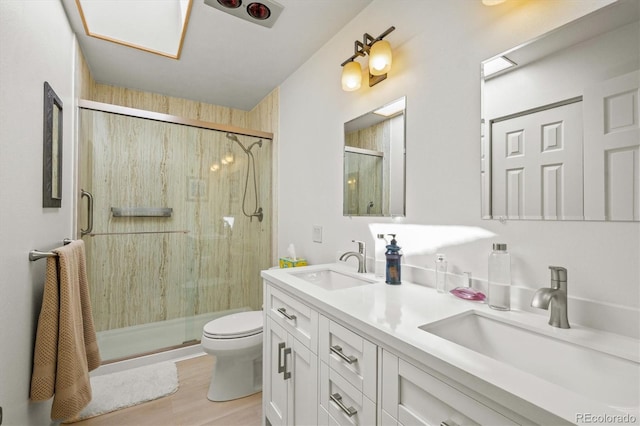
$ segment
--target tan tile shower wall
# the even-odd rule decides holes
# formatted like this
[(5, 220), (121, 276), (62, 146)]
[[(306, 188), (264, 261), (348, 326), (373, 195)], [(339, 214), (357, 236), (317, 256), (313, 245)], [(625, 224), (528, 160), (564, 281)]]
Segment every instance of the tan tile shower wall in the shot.
[[(263, 222), (251, 221), (241, 214), (247, 158), (240, 148), (229, 145), (223, 133), (82, 110), (80, 137), (81, 187), (95, 194), (94, 236), (86, 236), (94, 314), (98, 331), (242, 307), (260, 309), (262, 302), (260, 271), (272, 266), (272, 214), (273, 141), (264, 141), (262, 148), (255, 147), (252, 151), (255, 157), (259, 202), (265, 213)], [(277, 130), (278, 94), (277, 89), (250, 112), (109, 86), (92, 84), (90, 100), (165, 113), (182, 117), (273, 132)], [(110, 207), (173, 207), (172, 218), (113, 218)], [(233, 165), (215, 173), (210, 170), (211, 163), (221, 158), (231, 148), (235, 158)], [(246, 210), (253, 212), (253, 182), (250, 177)], [(246, 147), (257, 139), (239, 135)], [(86, 227), (85, 213), (80, 213), (80, 227)], [(233, 227), (229, 223), (225, 218), (233, 218)]]
[(180, 117), (220, 124), (225, 124), (258, 130), (265, 130), (261, 127), (266, 127), (271, 124), (267, 122), (255, 122), (259, 127), (249, 127), (248, 122), (248, 112), (241, 110), (178, 98), (113, 86), (95, 84), (92, 89), (90, 100), (105, 103), (167, 114)]
[[(242, 216), (242, 209), (247, 157), (240, 148), (227, 142), (225, 133), (99, 112), (83, 111), (80, 122), (93, 124), (88, 151), (93, 154), (92, 192), (95, 198), (93, 235), (85, 237), (89, 248), (89, 272), (92, 285), (92, 302), (98, 330), (112, 329), (198, 314), (245, 307), (260, 309), (262, 302), (260, 271), (271, 266), (270, 237), (272, 218), (269, 198), (271, 186), (271, 148), (269, 140), (254, 149), (260, 206), (265, 210), (265, 219), (261, 222)], [(111, 207), (168, 207), (173, 209), (172, 217), (143, 217), (121, 218), (112, 216)], [(236, 161), (214, 173), (211, 166), (231, 151)], [(247, 212), (254, 212), (254, 194), (251, 178), (247, 194)], [(241, 136), (240, 140), (248, 145), (256, 139)]]

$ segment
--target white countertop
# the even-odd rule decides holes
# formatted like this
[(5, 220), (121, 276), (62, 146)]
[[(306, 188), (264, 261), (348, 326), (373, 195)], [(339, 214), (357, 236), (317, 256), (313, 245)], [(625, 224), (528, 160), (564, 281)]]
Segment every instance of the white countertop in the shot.
[[(263, 278), (331, 317), (348, 325), (377, 344), (401, 356), (411, 358), (444, 374), (454, 380), (526, 416), (530, 409), (540, 408), (571, 423), (577, 423), (576, 416), (579, 412), (597, 415), (615, 415), (630, 414), (636, 418), (631, 424), (638, 424), (640, 402), (634, 407), (621, 411), (604, 403), (596, 401), (430, 333), (420, 330), (420, 326), (473, 310), (529, 330), (626, 359), (640, 367), (640, 341), (625, 336), (594, 330), (573, 323), (570, 329), (560, 329), (547, 325), (548, 316), (513, 310), (505, 312), (492, 310), (485, 303), (461, 300), (449, 294), (440, 294), (430, 287), (404, 282), (400, 285), (388, 285), (372, 274), (356, 274), (352, 265), (338, 263), (334, 264), (262, 271)], [(331, 291), (310, 283), (291, 274), (329, 269), (377, 281), (375, 283)], [(553, 358), (554, 354), (540, 353), (541, 357)], [(589, 369), (599, 366), (587, 366), (584, 373), (589, 376)]]

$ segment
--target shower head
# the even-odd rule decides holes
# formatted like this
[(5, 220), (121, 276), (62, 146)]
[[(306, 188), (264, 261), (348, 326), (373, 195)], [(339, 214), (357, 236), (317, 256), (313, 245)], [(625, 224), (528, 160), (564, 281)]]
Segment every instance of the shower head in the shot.
[(257, 141), (250, 145), (248, 149), (247, 150), (247, 151), (251, 151), (251, 149), (252, 149), (254, 145), (258, 145), (261, 149), (262, 145), (262, 143), (263, 143), (261, 139)]
[(239, 141), (236, 135), (231, 133), (227, 133), (226, 136), (227, 138), (231, 140), (239, 143)]

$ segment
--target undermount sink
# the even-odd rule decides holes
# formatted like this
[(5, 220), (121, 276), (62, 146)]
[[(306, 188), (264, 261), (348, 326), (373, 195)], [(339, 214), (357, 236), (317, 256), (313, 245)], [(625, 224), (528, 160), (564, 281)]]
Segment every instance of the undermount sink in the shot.
[(331, 291), (355, 287), (374, 283), (376, 281), (365, 278), (349, 275), (329, 269), (323, 269), (325, 270), (312, 271), (308, 271), (297, 273), (292, 272), (291, 274), (309, 283)]
[(464, 313), (435, 322), (419, 326), (420, 329), (511, 366), (586, 397), (599, 401), (628, 413), (637, 413), (640, 405), (640, 363), (583, 346), (497, 319), (476, 311), (469, 311)]

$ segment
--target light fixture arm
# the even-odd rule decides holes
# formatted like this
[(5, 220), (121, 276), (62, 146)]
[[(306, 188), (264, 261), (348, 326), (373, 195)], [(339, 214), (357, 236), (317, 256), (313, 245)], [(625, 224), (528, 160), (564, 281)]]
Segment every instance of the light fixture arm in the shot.
[(354, 54), (340, 65), (343, 66), (349, 62), (354, 61), (357, 57), (362, 56), (366, 56), (369, 52), (372, 45), (376, 42), (381, 40), (396, 29), (392, 26), (375, 38), (368, 33), (364, 33), (362, 43), (358, 39), (354, 43)]

